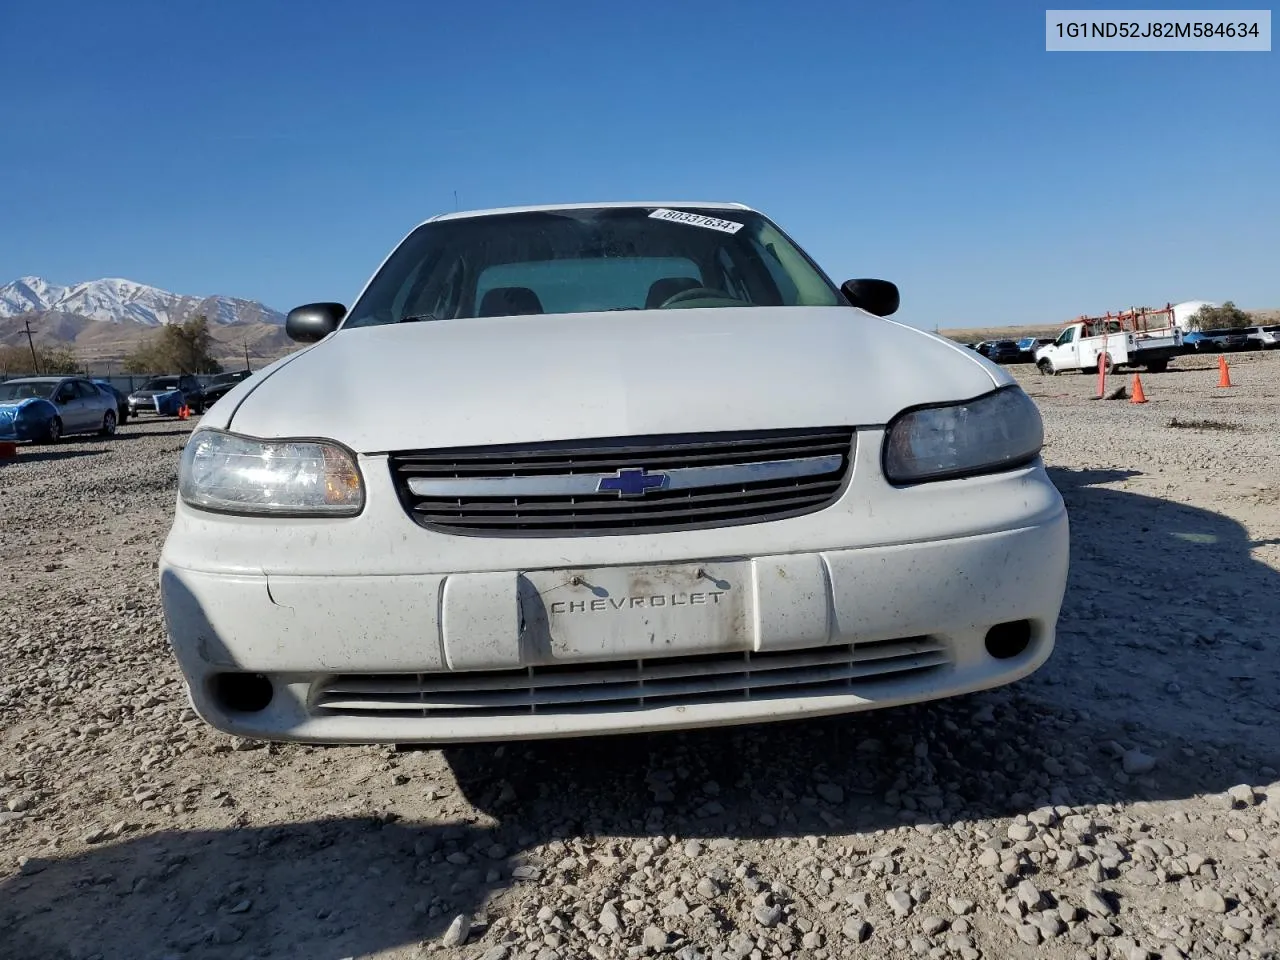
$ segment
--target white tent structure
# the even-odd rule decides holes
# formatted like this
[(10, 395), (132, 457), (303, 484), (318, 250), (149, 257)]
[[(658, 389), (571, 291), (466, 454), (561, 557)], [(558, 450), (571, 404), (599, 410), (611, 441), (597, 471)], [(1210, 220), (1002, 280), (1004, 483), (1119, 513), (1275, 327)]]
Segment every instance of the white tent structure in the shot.
[(1189, 323), (1191, 317), (1204, 306), (1216, 307), (1221, 305), (1207, 301), (1194, 300), (1179, 303), (1172, 306), (1175, 327), (1185, 332), (1190, 329)]

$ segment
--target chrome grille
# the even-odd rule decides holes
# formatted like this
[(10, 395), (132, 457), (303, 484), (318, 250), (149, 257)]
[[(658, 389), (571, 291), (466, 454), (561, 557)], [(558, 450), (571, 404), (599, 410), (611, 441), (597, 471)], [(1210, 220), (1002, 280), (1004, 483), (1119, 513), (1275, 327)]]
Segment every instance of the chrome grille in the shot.
[[(392, 453), (389, 458), (394, 486), (408, 514), (422, 526), (450, 533), (487, 536), (559, 536), (610, 535), (707, 528), (782, 519), (816, 511), (829, 505), (841, 493), (851, 460), (855, 431), (847, 426), (810, 429), (635, 437), (539, 444), (478, 447)], [(619, 488), (599, 490), (601, 479)]]
[(760, 653), (747, 652), (531, 667), (515, 670), (414, 674), (351, 674), (329, 677), (313, 686), (311, 708), (315, 715), (434, 717), (510, 716), (633, 710), (655, 707), (724, 703), (732, 701), (855, 693), (877, 684), (914, 678), (946, 667), (951, 662), (944, 643), (927, 636), (870, 643), (818, 647), (801, 650)]

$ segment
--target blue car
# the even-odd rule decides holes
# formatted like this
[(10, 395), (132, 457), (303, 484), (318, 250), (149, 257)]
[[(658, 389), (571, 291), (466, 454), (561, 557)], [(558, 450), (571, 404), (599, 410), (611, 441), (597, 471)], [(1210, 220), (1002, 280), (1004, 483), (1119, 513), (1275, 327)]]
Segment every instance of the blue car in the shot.
[(1190, 352), (1201, 352), (1213, 349), (1214, 346), (1212, 342), (1203, 332), (1197, 331), (1191, 331), (1183, 334), (1183, 346), (1185, 351)]
[(84, 377), (23, 377), (0, 383), (0, 440), (15, 441), (57, 442), (64, 434), (93, 433), (107, 436), (115, 433), (119, 421), (115, 398)]

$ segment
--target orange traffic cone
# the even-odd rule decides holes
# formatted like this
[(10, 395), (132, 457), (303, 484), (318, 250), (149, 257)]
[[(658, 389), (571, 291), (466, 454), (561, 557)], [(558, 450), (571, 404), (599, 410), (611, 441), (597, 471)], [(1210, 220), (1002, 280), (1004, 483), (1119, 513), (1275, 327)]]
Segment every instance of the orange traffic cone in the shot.
[(1218, 385), (1219, 388), (1228, 388), (1232, 387), (1228, 365), (1225, 356), (1219, 356), (1219, 367), (1220, 377)]
[(190, 415), (190, 409), (185, 403), (179, 407), (178, 414), (179, 419), (184, 420), (188, 419)]
[(1131, 403), (1138, 404), (1147, 402), (1140, 377), (1136, 372), (1133, 378)]

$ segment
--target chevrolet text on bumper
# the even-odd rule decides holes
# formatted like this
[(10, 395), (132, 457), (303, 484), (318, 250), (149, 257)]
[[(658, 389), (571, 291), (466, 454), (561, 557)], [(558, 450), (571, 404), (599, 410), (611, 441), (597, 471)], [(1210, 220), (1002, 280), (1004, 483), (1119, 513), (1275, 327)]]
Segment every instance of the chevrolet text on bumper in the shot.
[(310, 345), (239, 384), (209, 410), (183, 452), (175, 519), (161, 557), (161, 587), (168, 630), (195, 709), (211, 725), (240, 736), (321, 742), (460, 742), (685, 728), (834, 714), (952, 696), (1012, 682), (1036, 670), (1050, 655), (1067, 576), (1068, 524), (1063, 501), (1043, 469), (1040, 413), (1005, 370), (957, 344), (884, 318), (897, 308), (896, 288), (875, 280), (834, 285), (768, 218), (737, 204), (607, 204), (449, 214), (420, 225), (383, 264), (347, 314), (338, 304), (311, 304), (290, 314), (289, 332)]

